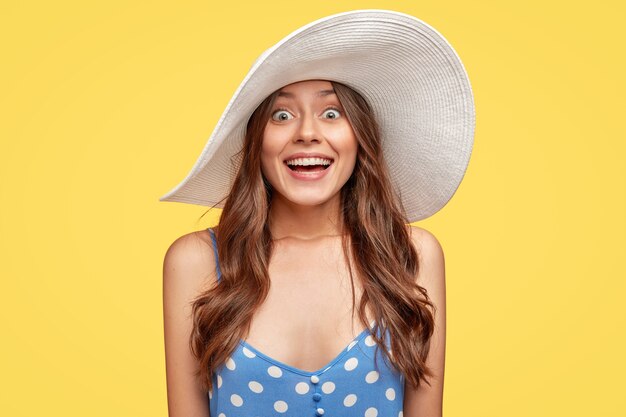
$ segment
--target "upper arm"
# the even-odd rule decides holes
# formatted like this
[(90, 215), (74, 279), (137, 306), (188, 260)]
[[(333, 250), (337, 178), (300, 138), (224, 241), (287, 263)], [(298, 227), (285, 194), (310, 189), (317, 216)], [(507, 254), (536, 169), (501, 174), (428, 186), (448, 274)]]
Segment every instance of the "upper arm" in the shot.
[(211, 249), (200, 236), (198, 231), (180, 237), (169, 247), (164, 259), (163, 272), (163, 307), (168, 408), (169, 417), (209, 417), (208, 397), (194, 373), (198, 367), (198, 362), (192, 354), (189, 345), (189, 339), (192, 327), (191, 314), (191, 301), (208, 285), (210, 277), (214, 280), (215, 263)]
[(422, 382), (416, 391), (407, 383), (405, 387), (404, 410), (404, 417), (442, 417), (445, 355), (446, 312), (445, 299), (445, 265), (443, 251), (437, 239), (429, 232), (424, 229), (413, 226), (411, 230), (412, 240), (418, 252), (420, 265), (417, 280), (418, 284), (426, 289), (429, 297), (436, 309), (434, 317), (435, 325), (426, 364), (433, 372), (434, 376), (430, 378), (430, 386)]

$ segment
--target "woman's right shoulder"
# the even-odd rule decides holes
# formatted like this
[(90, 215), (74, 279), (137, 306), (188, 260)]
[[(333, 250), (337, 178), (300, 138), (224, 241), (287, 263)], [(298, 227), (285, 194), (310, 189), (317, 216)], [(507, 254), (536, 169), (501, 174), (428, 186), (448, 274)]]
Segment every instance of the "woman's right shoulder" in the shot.
[(195, 292), (202, 289), (206, 289), (210, 286), (217, 280), (216, 263), (212, 240), (208, 230), (202, 230), (193, 232), (180, 236), (171, 243), (165, 254), (163, 266), (163, 274), (164, 284), (177, 288)]
[(194, 375), (198, 370), (198, 362), (190, 348), (190, 340), (194, 324), (192, 315), (194, 299), (206, 290), (208, 285), (215, 280), (215, 264), (211, 238), (208, 231), (197, 231), (179, 237), (170, 245), (165, 256), (163, 274), (163, 315), (168, 405), (168, 415), (173, 416), (197, 416), (209, 417), (206, 393)]

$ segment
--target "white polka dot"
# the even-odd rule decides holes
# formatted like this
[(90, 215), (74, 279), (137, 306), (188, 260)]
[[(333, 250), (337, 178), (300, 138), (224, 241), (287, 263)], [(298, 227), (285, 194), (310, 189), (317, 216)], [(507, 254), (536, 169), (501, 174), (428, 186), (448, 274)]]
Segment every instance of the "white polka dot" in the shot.
[(398, 417), (403, 417), (403, 411), (400, 411), (398, 415)]
[(260, 393), (263, 391), (263, 387), (262, 384), (256, 381), (250, 381), (248, 385), (250, 390), (255, 393)]
[(364, 416), (367, 417), (377, 417), (378, 415), (378, 411), (376, 408), (372, 407), (369, 407), (365, 412)]
[(210, 400), (211, 398), (212, 400), (212, 391), (209, 391), (208, 395)]
[(347, 371), (351, 371), (355, 369), (357, 367), (358, 363), (358, 359), (354, 357), (352, 357), (345, 362), (344, 367)]
[(222, 386), (222, 382), (223, 382), (222, 378), (220, 374), (218, 374), (217, 377), (217, 383), (218, 389)]
[(322, 388), (322, 391), (326, 394), (331, 394), (335, 389), (335, 384), (332, 382), (328, 381), (323, 384), (321, 388)]
[(368, 335), (365, 339), (365, 344), (370, 347), (374, 346), (376, 343), (373, 337), (374, 336)]
[(256, 357), (256, 354), (246, 347), (243, 347), (242, 351), (248, 358), (252, 358)]
[(357, 343), (356, 339), (355, 341), (353, 341), (348, 345), (347, 349), (348, 351), (357, 344)]
[(279, 401), (281, 400), (274, 402), (274, 408), (277, 412), (282, 413), (286, 412), (288, 408), (288, 404), (284, 401)]
[(354, 394), (350, 394), (345, 397), (343, 402), (344, 406), (349, 407), (353, 406), (355, 404), (357, 400), (357, 396)]
[(230, 398), (232, 404), (237, 407), (241, 407), (243, 405), (243, 401), (242, 397), (236, 394), (232, 394)]
[(267, 371), (269, 375), (275, 378), (278, 378), (282, 376), (282, 370), (276, 366), (270, 366)]
[(295, 391), (299, 394), (304, 394), (308, 393), (310, 388), (308, 384), (304, 382), (299, 382), (295, 387)]
[(235, 370), (236, 368), (236, 364), (233, 359), (229, 357), (225, 364), (228, 369), (231, 370)]
[(221, 413), (217, 416), (220, 417), (226, 417), (224, 413)]
[(376, 371), (371, 371), (366, 375), (365, 380), (367, 383), (371, 384), (375, 382), (379, 379), (379, 373)]
[(392, 388), (390, 388), (386, 390), (385, 394), (387, 399), (390, 400), (394, 400), (396, 396), (395, 390)]

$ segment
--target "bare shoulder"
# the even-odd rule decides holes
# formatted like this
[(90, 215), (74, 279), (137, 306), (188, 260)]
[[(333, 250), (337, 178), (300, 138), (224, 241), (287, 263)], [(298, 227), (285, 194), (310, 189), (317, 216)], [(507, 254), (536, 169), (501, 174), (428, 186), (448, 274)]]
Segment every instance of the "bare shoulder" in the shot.
[(212, 284), (211, 280), (215, 280), (217, 276), (213, 273), (216, 268), (216, 263), (211, 238), (208, 231), (204, 230), (189, 233), (179, 237), (169, 246), (165, 255), (163, 267), (164, 280), (164, 284), (168, 284), (168, 281), (177, 281), (176, 285), (193, 286), (197, 289)]
[(201, 384), (194, 375), (198, 368), (198, 363), (190, 349), (189, 343), (193, 325), (191, 314), (193, 301), (211, 282), (216, 280), (215, 263), (212, 245), (208, 231), (198, 231), (181, 236), (170, 245), (165, 255), (163, 270), (163, 311), (168, 409), (168, 416), (173, 417), (193, 416), (202, 417), (209, 417), (206, 394)]
[(419, 255), (420, 269), (418, 276), (418, 281), (423, 282), (429, 281), (433, 279), (443, 279), (444, 273), (445, 262), (443, 249), (438, 239), (429, 231), (423, 228), (416, 226), (410, 226), (410, 235), (414, 246)]
[(435, 307), (434, 320), (434, 331), (429, 344), (429, 353), (425, 364), (433, 371), (433, 376), (430, 380), (431, 385), (421, 384), (418, 390), (409, 385), (405, 386), (404, 411), (404, 416), (442, 416), (443, 393), (445, 362), (446, 328), (446, 300), (445, 277), (444, 257), (442, 248), (438, 240), (431, 232), (419, 227), (411, 226), (410, 231), (412, 241), (419, 255), (419, 266), (416, 280), (418, 284), (426, 290), (429, 298)]

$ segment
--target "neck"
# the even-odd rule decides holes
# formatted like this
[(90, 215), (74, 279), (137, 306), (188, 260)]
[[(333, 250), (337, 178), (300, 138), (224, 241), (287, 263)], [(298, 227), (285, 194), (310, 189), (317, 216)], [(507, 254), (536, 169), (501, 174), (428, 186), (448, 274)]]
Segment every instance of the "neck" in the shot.
[(269, 216), (269, 225), (273, 240), (291, 237), (305, 240), (309, 240), (324, 236), (336, 236), (341, 234), (343, 220), (340, 215), (340, 192), (330, 200), (320, 205), (308, 206), (297, 205), (285, 199), (279, 195), (275, 195), (272, 201)]

